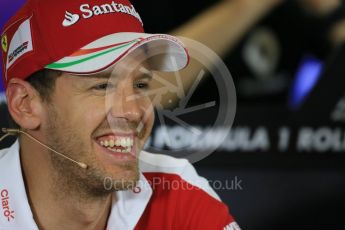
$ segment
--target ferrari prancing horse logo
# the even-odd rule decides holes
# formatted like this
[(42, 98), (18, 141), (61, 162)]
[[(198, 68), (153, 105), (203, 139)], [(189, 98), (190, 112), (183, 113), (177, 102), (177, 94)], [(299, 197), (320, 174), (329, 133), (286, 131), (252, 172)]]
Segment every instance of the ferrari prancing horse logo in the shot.
[(2, 48), (5, 53), (7, 52), (8, 46), (7, 36), (5, 35), (4, 35), (1, 40), (1, 42)]

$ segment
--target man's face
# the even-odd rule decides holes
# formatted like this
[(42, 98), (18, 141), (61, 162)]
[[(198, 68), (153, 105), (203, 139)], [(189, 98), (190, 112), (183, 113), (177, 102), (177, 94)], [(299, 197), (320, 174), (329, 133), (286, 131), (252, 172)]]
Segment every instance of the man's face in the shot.
[[(100, 74), (85, 76), (74, 76), (65, 73), (57, 79), (51, 102), (47, 103), (46, 116), (42, 125), (43, 131), (47, 138), (47, 143), (56, 150), (78, 161), (88, 165), (88, 169), (83, 169), (59, 156), (52, 153), (52, 161), (58, 178), (69, 188), (76, 187), (95, 194), (103, 194), (108, 192), (105, 187), (109, 188), (109, 178), (113, 179), (113, 190), (120, 190), (127, 189), (135, 184), (139, 177), (138, 162), (138, 156), (150, 134), (154, 118), (151, 101), (145, 94), (148, 90), (151, 78), (146, 66), (136, 59), (127, 57), (110, 70)], [(106, 177), (108, 185), (103, 184)]]

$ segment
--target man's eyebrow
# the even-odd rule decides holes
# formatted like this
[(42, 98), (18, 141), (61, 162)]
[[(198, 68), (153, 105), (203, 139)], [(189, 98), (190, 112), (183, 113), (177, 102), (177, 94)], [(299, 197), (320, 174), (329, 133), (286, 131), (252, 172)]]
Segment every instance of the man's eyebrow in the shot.
[(103, 74), (105, 75), (96, 76), (93, 78), (106, 79), (110, 79), (111, 77), (111, 75), (109, 74)]
[(111, 73), (96, 73), (98, 74), (84, 75), (76, 75), (74, 76), (80, 77), (86, 79), (109, 79), (111, 77)]
[(142, 79), (146, 78), (150, 80), (153, 78), (153, 72), (144, 67), (142, 67), (139, 69), (140, 73), (137, 78)]
[(111, 73), (98, 73), (98, 74), (85, 76), (87, 77), (97, 79), (109, 79), (111, 77)]
[[(103, 72), (105, 73), (101, 73), (89, 75), (77, 75), (78, 77), (96, 79), (110, 79), (114, 74), (115, 73), (107, 72)], [(139, 72), (135, 78), (140, 79), (146, 79), (144, 78), (151, 80), (153, 77), (153, 72), (144, 67), (140, 67)]]

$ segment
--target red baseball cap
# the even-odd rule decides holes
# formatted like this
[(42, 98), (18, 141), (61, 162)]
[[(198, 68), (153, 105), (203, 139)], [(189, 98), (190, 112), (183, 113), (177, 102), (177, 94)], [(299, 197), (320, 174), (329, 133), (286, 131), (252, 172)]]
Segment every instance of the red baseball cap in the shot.
[(173, 36), (162, 34), (148, 34), (144, 33), (142, 20), (132, 4), (127, 0), (61, 0), (57, 1), (51, 0), (28, 0), (26, 4), (9, 20), (3, 29), (1, 37), (3, 75), (5, 86), (12, 77), (25, 79), (35, 72), (44, 68), (57, 70), (78, 75), (92, 74), (100, 72), (111, 66), (132, 51), (143, 46), (150, 57), (159, 54), (159, 58), (153, 58), (154, 62), (153, 69), (164, 71), (176, 71), (186, 67), (189, 58), (187, 51), (181, 42)]

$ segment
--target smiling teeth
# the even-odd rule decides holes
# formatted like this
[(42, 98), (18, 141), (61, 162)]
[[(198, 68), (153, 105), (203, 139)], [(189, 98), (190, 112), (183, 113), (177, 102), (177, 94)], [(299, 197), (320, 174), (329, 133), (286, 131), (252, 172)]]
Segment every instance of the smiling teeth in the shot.
[(124, 150), (118, 149), (113, 149), (109, 147), (108, 146), (108, 150), (110, 150), (114, 152), (125, 153), (130, 153), (131, 152), (131, 148), (128, 148)]
[(134, 142), (135, 141), (131, 138), (125, 137), (120, 137), (115, 140), (111, 139), (109, 140), (101, 141), (100, 144), (105, 147), (109, 147), (112, 148), (118, 146), (116, 147), (131, 148), (133, 146)]

